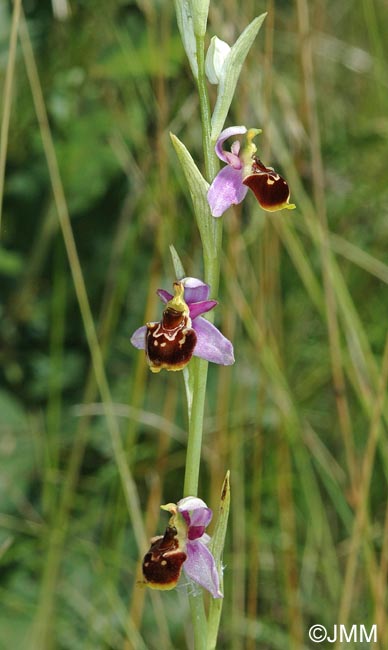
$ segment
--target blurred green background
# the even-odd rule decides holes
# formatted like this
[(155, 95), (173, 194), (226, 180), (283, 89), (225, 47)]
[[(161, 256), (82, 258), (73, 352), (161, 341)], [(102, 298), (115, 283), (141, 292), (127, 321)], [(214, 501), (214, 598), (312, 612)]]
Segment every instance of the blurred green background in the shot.
[[(147, 549), (145, 539), (163, 531), (168, 519), (158, 505), (181, 498), (187, 425), (181, 373), (150, 374), (143, 354), (131, 347), (130, 336), (139, 325), (161, 316), (156, 288), (170, 288), (174, 278), (168, 247), (173, 242), (189, 275), (202, 275), (201, 247), (188, 191), (169, 139), (170, 130), (184, 142), (203, 170), (198, 100), (169, 1), (25, 0), (14, 64), (10, 55), (13, 2), (0, 3), (0, 66), (3, 117), (2, 150), (7, 156), (2, 203), (0, 333), (1, 384), (0, 391), (0, 648), (16, 650), (167, 650), (193, 647), (184, 579), (173, 592), (158, 593), (139, 587), (139, 561)], [(225, 469), (231, 469), (232, 505), (224, 560), (225, 598), (218, 648), (232, 650), (299, 650), (312, 647), (308, 627), (320, 623), (333, 635), (334, 624), (377, 626), (379, 650), (388, 648), (387, 607), (388, 535), (388, 403), (384, 402), (387, 381), (388, 183), (387, 3), (375, 0), (213, 1), (207, 30), (232, 44), (254, 15), (270, 12), (244, 66), (227, 124), (261, 127), (259, 156), (287, 177), (297, 211), (263, 214), (252, 196), (225, 216), (224, 247), (217, 324), (234, 343), (236, 362), (233, 368), (210, 367), (200, 494), (216, 510)], [(90, 346), (78, 305), (83, 278), (99, 341), (90, 340), (95, 360), (101, 350), (123, 445), (117, 450), (117, 433), (107, 421), (91, 360)], [(68, 212), (81, 266), (82, 278), (74, 258), (69, 259), (58, 217)], [(118, 470), (118, 461), (127, 463), (128, 510)], [(345, 648), (368, 648), (371, 644), (350, 641)], [(57, 157), (50, 158), (50, 132)]]

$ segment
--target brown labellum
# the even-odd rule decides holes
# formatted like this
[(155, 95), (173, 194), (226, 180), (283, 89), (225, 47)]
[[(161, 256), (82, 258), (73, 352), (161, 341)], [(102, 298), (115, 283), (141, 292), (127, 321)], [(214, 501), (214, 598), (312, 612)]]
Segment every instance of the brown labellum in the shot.
[(290, 191), (287, 182), (276, 172), (271, 168), (266, 166), (254, 155), (252, 166), (252, 173), (247, 176), (243, 179), (243, 184), (247, 185), (254, 193), (260, 205), (264, 210), (271, 211), (275, 211), (289, 206)]
[(179, 547), (176, 528), (172, 526), (168, 526), (164, 535), (152, 538), (151, 543), (151, 547), (144, 557), (142, 567), (145, 583), (152, 588), (156, 589), (167, 590), (173, 589), (176, 585), (179, 579), (182, 570), (182, 566), (187, 557), (186, 554)]
[(191, 327), (191, 318), (183, 312), (168, 306), (163, 313), (163, 317), (161, 322), (147, 324), (146, 343), (146, 352), (150, 368), (154, 372), (158, 372), (162, 369), (173, 370), (180, 370), (184, 368), (191, 359), (197, 340), (196, 332)]

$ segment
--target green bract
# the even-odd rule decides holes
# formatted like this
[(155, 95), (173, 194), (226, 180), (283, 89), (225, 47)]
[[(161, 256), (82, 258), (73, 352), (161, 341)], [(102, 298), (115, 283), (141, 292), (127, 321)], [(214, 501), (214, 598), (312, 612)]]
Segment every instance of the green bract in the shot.
[[(228, 469), (225, 477), (221, 492), (221, 496), (217, 520), (211, 542), (209, 546), (214, 558), (217, 570), (220, 577), (220, 587), (222, 592), (223, 586), (223, 573), (222, 560), (228, 521), (230, 505), (230, 473)], [(222, 608), (222, 601), (214, 599), (210, 602), (208, 622), (208, 650), (215, 650), (217, 642), (217, 638)]]
[(205, 253), (211, 257), (213, 254), (214, 243), (213, 242), (213, 229), (212, 218), (207, 197), (209, 186), (208, 182), (204, 178), (196, 165), (191, 155), (185, 146), (174, 134), (170, 134), (171, 139), (187, 181), (202, 241), (204, 247)]
[(175, 248), (174, 245), (170, 244), (169, 248), (172, 260), (172, 262), (175, 274), (175, 277), (179, 279), (183, 278), (187, 276), (187, 273), (186, 273), (181, 260), (178, 253)]
[(192, 13), (192, 3), (188, 0), (175, 0), (175, 7), (178, 27), (181, 35), (183, 45), (185, 50), (195, 79), (199, 79), (198, 78), (197, 50)]
[(211, 138), (214, 143), (216, 141), (224, 125), (226, 117), (230, 107), (242, 66), (253, 42), (267, 14), (263, 13), (252, 21), (246, 28), (232, 47), (230, 52), (225, 61), (220, 76), (217, 99), (212, 118), (212, 125)]
[(206, 32), (206, 28), (209, 9), (210, 0), (192, 0), (191, 4), (195, 35), (201, 38), (203, 38)]

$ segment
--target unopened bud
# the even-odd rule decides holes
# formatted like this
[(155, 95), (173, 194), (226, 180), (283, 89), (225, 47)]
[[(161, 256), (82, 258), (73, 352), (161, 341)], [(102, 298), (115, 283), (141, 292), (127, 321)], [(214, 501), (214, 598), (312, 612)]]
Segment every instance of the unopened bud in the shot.
[(231, 49), (229, 45), (224, 41), (220, 40), (217, 36), (213, 36), (208, 49), (205, 62), (205, 72), (210, 83), (215, 84), (219, 83), (221, 72), (227, 57)]

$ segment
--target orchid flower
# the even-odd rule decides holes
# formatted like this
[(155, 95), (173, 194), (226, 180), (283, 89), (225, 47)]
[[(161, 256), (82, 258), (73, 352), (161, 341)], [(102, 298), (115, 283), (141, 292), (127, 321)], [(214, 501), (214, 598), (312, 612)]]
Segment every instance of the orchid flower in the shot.
[(157, 294), (165, 305), (161, 322), (148, 323), (135, 331), (131, 338), (131, 342), (137, 349), (145, 349), (150, 371), (157, 373), (163, 368), (169, 370), (182, 370), (187, 364), (193, 355), (221, 365), (230, 365), (234, 363), (233, 345), (213, 324), (201, 317), (203, 313), (208, 312), (216, 306), (217, 302), (209, 299), (210, 287), (199, 279), (189, 277), (174, 283), (174, 295), (162, 289), (157, 290)]
[[(222, 131), (216, 143), (215, 149), (217, 156), (228, 165), (222, 168), (213, 181), (207, 195), (212, 215), (219, 218), (231, 205), (240, 203), (245, 197), (249, 186), (254, 193), (262, 209), (269, 211), (274, 211), (282, 209), (294, 209), (295, 205), (289, 203), (290, 193), (287, 182), (271, 167), (266, 167), (256, 155), (257, 148), (251, 140), (262, 131), (258, 129), (247, 130), (245, 126), (233, 126)], [(240, 152), (241, 145), (239, 141), (232, 142), (230, 151), (223, 150), (223, 142), (233, 136), (246, 134), (247, 146)]]
[(164, 536), (155, 537), (151, 539), (151, 546), (144, 558), (142, 567), (145, 584), (155, 589), (169, 590), (175, 587), (181, 574), (182, 568), (188, 577), (210, 592), (213, 598), (222, 598), (219, 577), (214, 558), (208, 547), (210, 537), (204, 532), (212, 517), (212, 511), (201, 498), (189, 496), (180, 500), (177, 504), (169, 503), (160, 507), (172, 514)]

